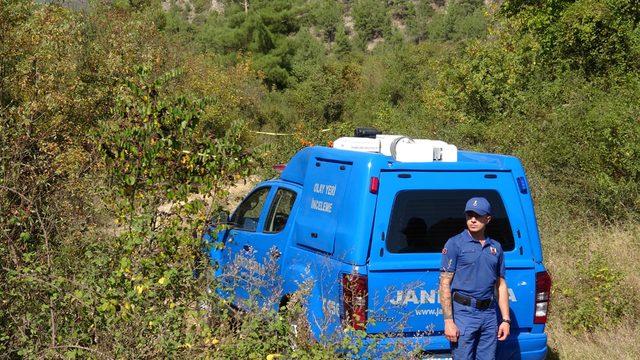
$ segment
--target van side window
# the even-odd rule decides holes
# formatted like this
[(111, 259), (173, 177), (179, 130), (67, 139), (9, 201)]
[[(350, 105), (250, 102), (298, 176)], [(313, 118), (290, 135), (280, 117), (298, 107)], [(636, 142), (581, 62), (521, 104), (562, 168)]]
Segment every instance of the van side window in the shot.
[(269, 233), (276, 233), (281, 231), (285, 228), (296, 198), (297, 194), (289, 189), (279, 188), (275, 196), (266, 221), (264, 232)]
[(231, 219), (231, 222), (235, 224), (235, 229), (250, 231), (256, 231), (259, 219), (262, 209), (265, 204), (270, 189), (268, 186), (255, 191), (244, 200), (238, 207)]
[(392, 253), (432, 253), (441, 252), (444, 245), (449, 238), (462, 232), (466, 227), (464, 209), (467, 199), (478, 195), (487, 198), (492, 206), (493, 214), (491, 222), (487, 226), (486, 235), (501, 243), (504, 251), (510, 251), (515, 248), (514, 237), (504, 204), (498, 192), (494, 190), (407, 190), (398, 193), (393, 206), (386, 243), (388, 251)]

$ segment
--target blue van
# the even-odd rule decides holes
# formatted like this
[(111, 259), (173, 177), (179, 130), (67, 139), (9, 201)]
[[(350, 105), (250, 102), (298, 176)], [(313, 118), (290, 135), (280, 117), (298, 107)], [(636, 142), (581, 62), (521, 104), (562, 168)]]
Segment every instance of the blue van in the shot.
[(205, 238), (219, 245), (211, 247), (210, 257), (217, 274), (231, 290), (222, 293), (240, 307), (245, 299), (258, 294), (267, 307), (282, 305), (305, 283), (308, 287), (308, 323), (316, 339), (328, 338), (349, 328), (365, 331), (367, 337), (376, 338), (377, 346), (418, 351), (426, 357), (450, 358), (450, 344), (443, 335), (444, 325), (438, 294), (441, 253), (445, 241), (465, 228), (464, 205), (471, 196), (482, 196), (492, 202), (494, 217), (487, 230), (489, 236), (499, 241), (504, 249), (512, 324), (510, 338), (498, 344), (498, 359), (544, 359), (547, 351), (546, 323), (551, 281), (545, 269), (532, 200), (522, 164), (516, 157), (456, 150), (455, 146), (438, 141), (414, 140), (398, 136), (364, 134), (369, 137), (340, 138), (334, 142), (334, 147), (310, 147), (300, 150), (288, 163), (278, 178), (260, 183), (245, 198), (228, 220), (230, 226), (212, 230)]

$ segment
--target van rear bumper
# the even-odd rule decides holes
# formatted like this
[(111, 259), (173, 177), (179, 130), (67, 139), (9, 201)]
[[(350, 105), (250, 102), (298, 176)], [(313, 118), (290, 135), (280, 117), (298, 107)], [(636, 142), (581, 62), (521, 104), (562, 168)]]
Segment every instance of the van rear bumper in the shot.
[[(435, 358), (441, 357), (444, 358), (450, 354), (450, 343), (442, 336), (418, 336), (414, 337), (396, 337), (374, 338), (367, 338), (365, 342), (365, 347), (370, 346), (367, 357), (391, 353), (405, 354), (410, 352), (423, 350), (425, 359), (431, 356)], [(496, 359), (542, 360), (545, 359), (547, 352), (547, 337), (546, 333), (521, 333), (516, 336), (512, 336), (504, 342), (498, 342), (498, 346)]]
[(497, 359), (511, 359), (534, 360), (541, 360), (546, 358), (547, 350), (547, 337), (546, 333), (537, 334), (535, 333), (522, 333), (514, 338), (510, 338), (506, 341), (498, 345)]

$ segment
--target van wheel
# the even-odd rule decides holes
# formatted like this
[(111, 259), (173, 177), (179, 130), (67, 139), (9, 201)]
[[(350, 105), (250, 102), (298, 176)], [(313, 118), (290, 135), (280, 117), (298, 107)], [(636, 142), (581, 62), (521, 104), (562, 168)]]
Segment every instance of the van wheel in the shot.
[(300, 346), (307, 346), (314, 342), (314, 341), (308, 319), (308, 310), (304, 303), (298, 297), (287, 294), (281, 299), (279, 309), (280, 314), (289, 322), (294, 340), (292, 347), (294, 348)]
[(281, 314), (282, 313), (286, 312), (287, 308), (287, 306), (291, 298), (291, 295), (289, 294), (285, 294), (281, 299), (279, 303), (278, 310)]

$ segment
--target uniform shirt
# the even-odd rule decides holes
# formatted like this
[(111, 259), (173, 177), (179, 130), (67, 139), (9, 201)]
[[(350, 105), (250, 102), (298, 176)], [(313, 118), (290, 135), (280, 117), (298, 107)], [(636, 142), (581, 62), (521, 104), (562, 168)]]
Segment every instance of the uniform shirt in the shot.
[(494, 287), (499, 277), (505, 278), (504, 254), (500, 243), (487, 237), (483, 246), (471, 236), (468, 230), (464, 230), (463, 232), (449, 239), (442, 250), (442, 265), (441, 270), (447, 272), (455, 272), (451, 286), (452, 291), (481, 300), (492, 298), (494, 294)]

